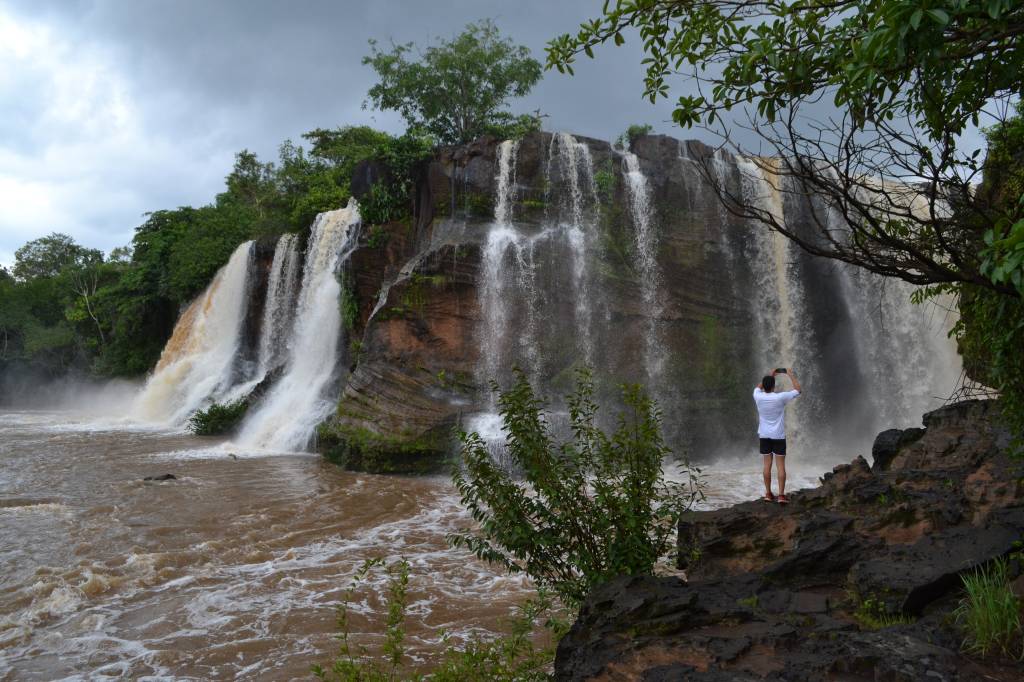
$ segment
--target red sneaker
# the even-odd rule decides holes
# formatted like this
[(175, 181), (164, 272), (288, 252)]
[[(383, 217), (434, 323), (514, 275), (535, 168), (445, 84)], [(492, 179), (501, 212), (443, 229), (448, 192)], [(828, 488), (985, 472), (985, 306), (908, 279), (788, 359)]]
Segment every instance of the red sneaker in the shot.
[(771, 502), (776, 502), (777, 498), (776, 497), (773, 493), (769, 492), (762, 498), (766, 501)]
[(777, 499), (778, 503), (781, 505), (785, 505), (789, 502), (785, 494), (780, 494)]

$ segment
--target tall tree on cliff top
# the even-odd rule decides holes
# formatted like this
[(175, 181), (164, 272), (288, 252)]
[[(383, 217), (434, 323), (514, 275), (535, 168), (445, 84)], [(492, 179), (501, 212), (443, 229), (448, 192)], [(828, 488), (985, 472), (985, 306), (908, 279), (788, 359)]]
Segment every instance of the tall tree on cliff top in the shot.
[(380, 81), (369, 90), (369, 99), (377, 109), (398, 111), (411, 128), (423, 130), (441, 143), (455, 144), (468, 142), (488, 132), (501, 132), (502, 128), (529, 124), (530, 117), (515, 116), (505, 109), (510, 98), (525, 96), (540, 79), (542, 71), (540, 63), (531, 57), (528, 47), (514, 45), (509, 39), (503, 38), (493, 22), (487, 20), (468, 24), (463, 32), (451, 40), (441, 40), (438, 45), (429, 46), (415, 58), (415, 44), (393, 45), (390, 50), (380, 50), (376, 40), (370, 40), (371, 53), (362, 60), (377, 72)]
[(785, 192), (823, 197), (846, 221), (820, 219), (813, 234), (799, 231), (770, 213), (719, 190), (727, 206), (736, 213), (761, 220), (815, 254), (834, 258), (917, 284), (968, 283), (1018, 299), (1024, 292), (1024, 205), (1017, 201), (995, 201), (985, 192), (973, 192), (984, 164), (960, 141), (969, 124), (997, 125), (1013, 114), (1012, 102), (1024, 91), (1024, 4), (1018, 0), (767, 0), (621, 0), (605, 3), (601, 17), (582, 24), (577, 35), (562, 35), (548, 44), (548, 67), (571, 73), (575, 58), (610, 40), (621, 45), (630, 29), (638, 30), (646, 56), (645, 96), (652, 101), (669, 95), (669, 78), (680, 75), (696, 85), (696, 93), (677, 97), (673, 119), (682, 126), (711, 125), (728, 141), (731, 127), (722, 113), (746, 107), (748, 125), (768, 143), (776, 162), (762, 161), (770, 180)]

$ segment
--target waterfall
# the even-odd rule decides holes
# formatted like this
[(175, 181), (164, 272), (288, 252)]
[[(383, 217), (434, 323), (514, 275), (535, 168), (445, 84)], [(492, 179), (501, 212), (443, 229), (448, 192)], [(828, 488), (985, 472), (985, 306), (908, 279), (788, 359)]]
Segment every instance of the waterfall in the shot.
[(294, 306), (298, 285), (298, 274), (300, 261), (295, 234), (285, 233), (278, 239), (268, 280), (265, 305), (260, 334), (257, 375), (260, 380), (284, 361), (286, 348), (279, 341), (289, 337), (295, 310)]
[[(954, 302), (945, 297), (915, 305), (911, 300), (915, 287), (905, 281), (880, 276), (860, 268), (845, 266), (839, 269), (840, 284), (856, 330), (854, 348), (866, 394), (875, 408), (866, 429), (872, 432), (892, 427), (918, 424), (921, 414), (936, 407), (939, 401), (951, 393), (962, 371), (962, 361), (948, 335), (957, 315)], [(827, 215), (828, 225), (836, 235), (846, 231), (841, 214), (830, 205)], [(891, 196), (899, 197), (898, 188), (886, 187)], [(910, 198), (907, 203), (923, 200)]]
[(558, 164), (561, 180), (568, 188), (568, 217), (560, 217), (560, 230), (570, 247), (575, 301), (574, 311), (577, 335), (581, 348), (584, 363), (592, 366), (594, 362), (594, 352), (591, 329), (592, 313), (592, 303), (589, 289), (587, 224), (593, 223), (593, 216), (588, 214), (588, 208), (597, 204), (597, 193), (592, 160), (588, 146), (566, 133), (557, 133), (552, 139), (547, 166), (549, 174), (553, 162)]
[(234, 378), (233, 374), (246, 307), (252, 268), (254, 242), (248, 241), (236, 248), (226, 265), (221, 268), (205, 291), (195, 299), (180, 317), (155, 369), (133, 406), (132, 415), (139, 420), (171, 426), (180, 426), (208, 399), (217, 400), (230, 389)]
[[(806, 369), (812, 368), (817, 354), (807, 341), (805, 322), (807, 315), (803, 284), (794, 265), (795, 251), (787, 238), (763, 224), (751, 221), (747, 243), (749, 260), (756, 289), (753, 310), (759, 349), (759, 372), (766, 372), (777, 366), (795, 366), (797, 376), (808, 379)], [(762, 158), (753, 160), (737, 156), (735, 160), (740, 170), (743, 201), (767, 213), (779, 224), (785, 224), (785, 209), (782, 194), (783, 176), (776, 172), (775, 160)], [(788, 419), (790, 437), (800, 445), (805, 441), (799, 411), (793, 409)], [(780, 389), (789, 390), (788, 381), (784, 381)], [(816, 402), (817, 398), (805, 399), (803, 403)]]
[[(592, 321), (593, 313), (589, 282), (587, 226), (594, 220), (590, 210), (596, 202), (596, 189), (589, 149), (570, 135), (559, 134), (552, 137), (545, 169), (546, 205), (544, 224), (540, 230), (524, 229), (512, 222), (516, 196), (516, 162), (519, 142), (504, 141), (498, 146), (494, 218), (483, 246), (480, 289), (480, 301), (484, 320), (481, 331), (482, 381), (503, 378), (512, 365), (519, 365), (538, 386), (550, 376), (549, 353), (566, 351), (553, 346), (552, 332), (561, 328), (557, 305), (570, 306), (573, 323), (572, 339), (579, 361), (593, 364)], [(547, 287), (541, 288), (536, 277), (546, 263), (559, 263), (569, 260), (567, 289), (559, 282), (544, 282)], [(562, 273), (559, 267), (552, 276), (561, 277)], [(552, 192), (552, 185), (563, 191)]]
[(339, 303), (341, 291), (337, 273), (356, 245), (360, 215), (354, 200), (350, 200), (348, 207), (318, 215), (312, 228), (306, 254), (303, 277), (283, 375), (258, 405), (247, 415), (236, 442), (242, 447), (276, 451), (296, 451), (307, 447), (315, 428), (335, 407), (334, 387), (343, 332)]
[(847, 303), (856, 326), (855, 349), (866, 394), (870, 396), (874, 418), (869, 428), (872, 432), (895, 426), (905, 427), (919, 423), (921, 414), (936, 407), (938, 401), (951, 393), (961, 373), (961, 361), (947, 335), (956, 314), (942, 308), (942, 302), (912, 303), (911, 296), (915, 288), (910, 284), (890, 278), (883, 278), (861, 269), (844, 267), (840, 275)]
[[(482, 338), (482, 384), (497, 378), (507, 370), (509, 358), (516, 357), (519, 362), (525, 361), (524, 369), (535, 379), (540, 376), (539, 355), (534, 341), (536, 328), (535, 311), (537, 306), (533, 262), (533, 246), (536, 240), (518, 232), (511, 221), (516, 192), (515, 181), (515, 167), (519, 142), (508, 140), (499, 144), (494, 220), (484, 245), (480, 294), (484, 323)], [(523, 337), (526, 341), (517, 349), (512, 347), (513, 337), (507, 333), (513, 318), (515, 303), (527, 301)]]
[(665, 364), (665, 352), (659, 320), (662, 314), (661, 299), (663, 295), (660, 270), (657, 260), (657, 239), (653, 224), (653, 209), (651, 201), (651, 191), (646, 177), (640, 169), (638, 156), (628, 151), (623, 153), (624, 173), (634, 231), (634, 253), (641, 292), (642, 308), (645, 319), (644, 366), (649, 386), (653, 387), (663, 383)]

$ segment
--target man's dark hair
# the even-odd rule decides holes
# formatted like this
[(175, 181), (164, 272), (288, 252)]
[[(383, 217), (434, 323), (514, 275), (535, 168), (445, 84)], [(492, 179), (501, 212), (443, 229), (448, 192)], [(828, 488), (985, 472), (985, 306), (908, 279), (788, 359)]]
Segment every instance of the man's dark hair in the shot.
[(767, 375), (763, 377), (762, 382), (762, 387), (765, 392), (773, 392), (775, 385), (775, 380), (774, 376)]

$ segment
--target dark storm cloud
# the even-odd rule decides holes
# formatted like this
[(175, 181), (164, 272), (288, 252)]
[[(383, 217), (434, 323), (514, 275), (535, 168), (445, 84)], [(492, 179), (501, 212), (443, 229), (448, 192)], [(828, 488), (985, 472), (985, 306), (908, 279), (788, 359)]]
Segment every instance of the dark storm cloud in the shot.
[[(574, 31), (580, 21), (598, 14), (602, 3), (591, 0), (559, 2), (458, 1), (441, 3), (395, 2), (102, 2), (77, 4), (62, 12), (42, 10), (42, 15), (60, 24), (62, 31), (116, 48), (124, 71), (140, 89), (139, 95), (165, 99), (172, 93), (182, 99), (163, 111), (167, 124), (186, 132), (226, 126), (225, 134), (236, 138), (249, 137), (249, 146), (268, 148), (283, 138), (315, 127), (376, 119), (379, 125), (399, 130), (401, 123), (394, 115), (361, 111), (361, 104), (373, 80), (372, 70), (360, 64), (370, 38), (425, 44), (437, 36), (453, 36), (470, 20), (494, 17), (502, 30), (518, 42), (528, 45), (541, 60), (546, 41), (563, 31)], [(648, 121), (667, 128), (670, 110), (665, 102), (656, 108), (643, 100), (639, 49), (635, 43), (622, 48), (606, 47), (596, 61), (582, 60), (575, 78), (551, 72), (522, 107), (539, 107), (549, 115), (552, 127), (606, 138), (632, 122)], [(24, 2), (19, 6), (28, 14), (39, 12), (37, 2)]]
[[(314, 128), (365, 123), (397, 133), (405, 126), (396, 114), (362, 109), (374, 73), (359, 61), (368, 52), (367, 39), (428, 44), (438, 36), (453, 37), (467, 22), (490, 17), (517, 42), (529, 46), (542, 62), (544, 44), (558, 33), (575, 31), (580, 21), (600, 15), (602, 0), (457, 0), (434, 2), (391, 0), (275, 2), (264, 0), (135, 0), (45, 3), (34, 0), (0, 2), (0, 206), (0, 263), (10, 263), (16, 246), (55, 230), (67, 232), (88, 245), (107, 249), (128, 242), (144, 211), (208, 202), (220, 190), (234, 153), (245, 147), (272, 159), (280, 142)], [(609, 140), (632, 123), (652, 123), (658, 132), (709, 139), (699, 131), (681, 131), (670, 122), (671, 102), (664, 99), (653, 105), (642, 98), (643, 71), (639, 41), (634, 34), (623, 47), (604, 46), (594, 60), (580, 58), (574, 78), (549, 71), (530, 96), (511, 105), (515, 111), (543, 110), (545, 127)], [(671, 83), (673, 99), (691, 90), (693, 85), (679, 79)], [(736, 140), (759, 152), (756, 138), (738, 129)]]
[[(439, 3), (390, 1), (324, 2), (99, 1), (46, 4), (33, 0), (15, 0), (6, 11), (0, 5), (0, 18), (30, 46), (6, 55), (15, 65), (0, 63), (0, 69), (21, 75), (1, 86), (5, 105), (0, 113), (0, 193), (28, 196), (20, 212), (0, 214), (0, 262), (9, 262), (14, 248), (27, 240), (54, 230), (67, 231), (84, 243), (108, 249), (127, 241), (144, 211), (209, 201), (220, 189), (234, 152), (246, 147), (272, 159), (280, 142), (316, 127), (366, 123), (397, 133), (404, 125), (394, 113), (363, 110), (362, 104), (373, 81), (373, 71), (360, 64), (370, 38), (427, 44), (438, 36), (453, 37), (469, 21), (490, 17), (516, 42), (528, 45), (542, 61), (545, 42), (600, 12), (600, 1), (531, 2), (457, 1)], [(519, 112), (539, 108), (548, 115), (545, 127), (608, 139), (632, 123), (652, 123), (658, 131), (673, 132), (667, 101), (654, 106), (642, 99), (641, 53), (635, 40), (623, 47), (602, 49), (595, 60), (581, 60), (575, 78), (549, 72), (531, 96), (512, 105)]]

